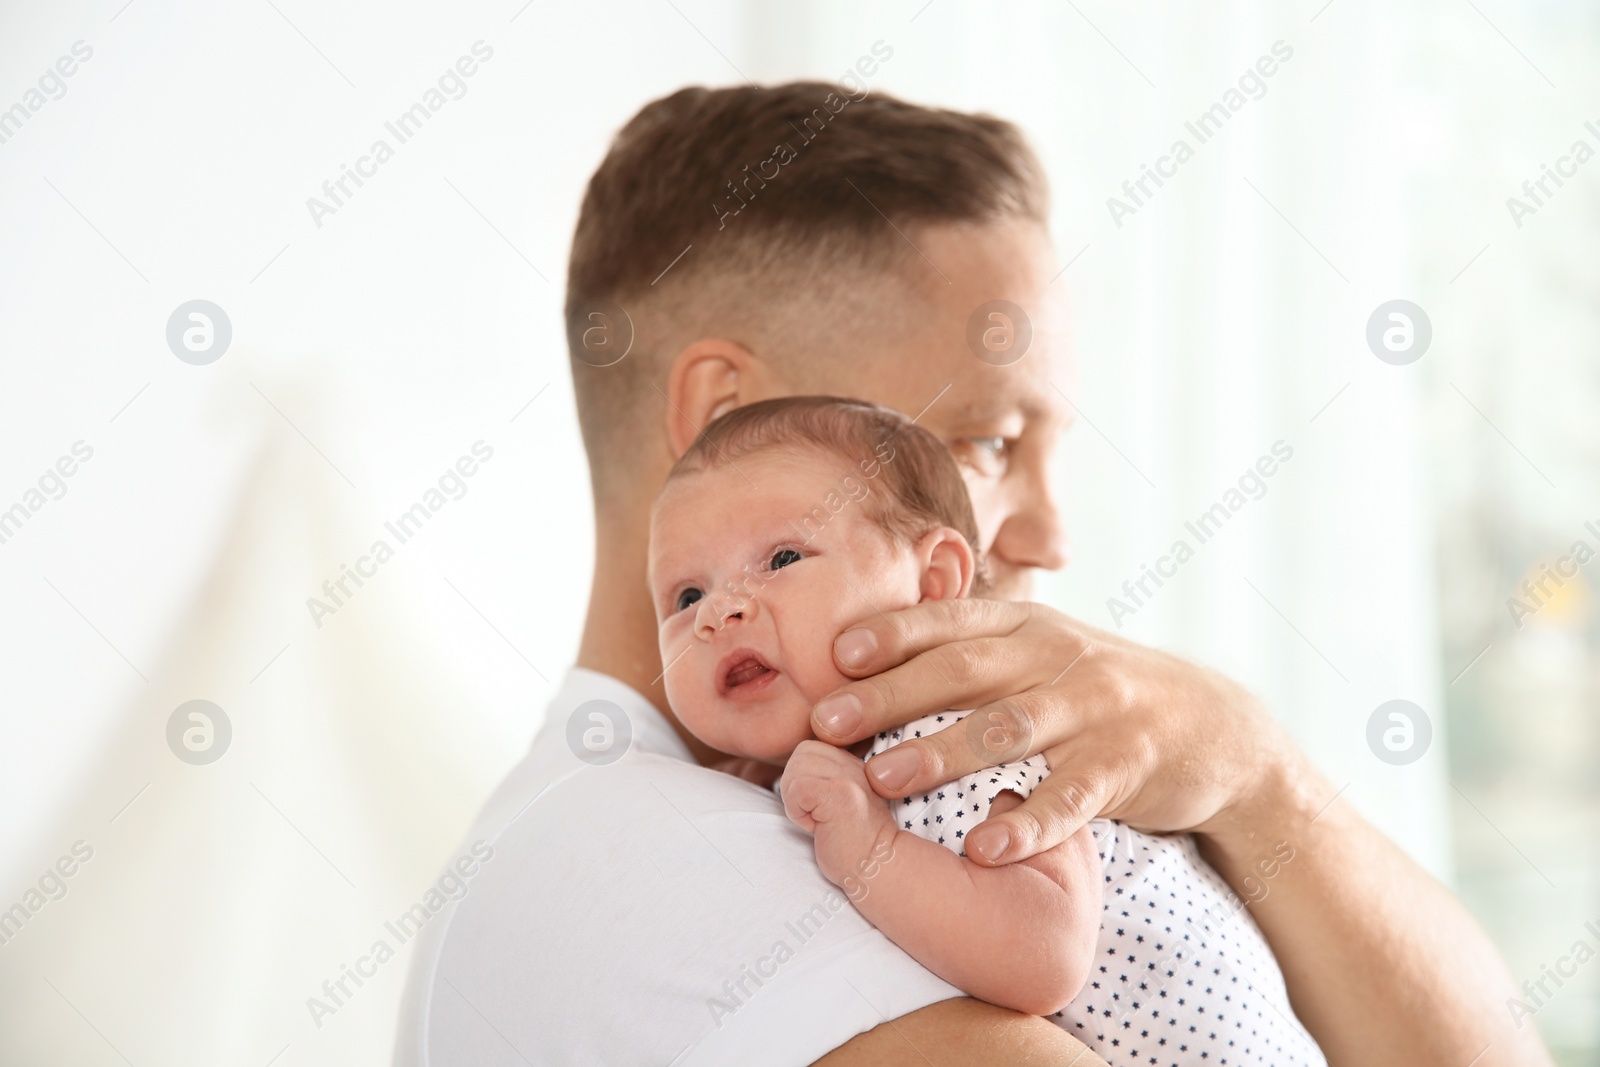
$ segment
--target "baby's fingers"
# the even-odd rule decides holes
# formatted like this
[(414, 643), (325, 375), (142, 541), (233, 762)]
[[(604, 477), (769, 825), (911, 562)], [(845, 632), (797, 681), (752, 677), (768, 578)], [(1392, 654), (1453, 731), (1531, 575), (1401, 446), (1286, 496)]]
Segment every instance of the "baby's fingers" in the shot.
[(803, 775), (793, 776), (786, 774), (781, 783), (780, 792), (785, 812), (792, 822), (808, 833), (815, 834), (817, 821), (813, 814), (819, 803), (819, 787), (821, 780), (813, 776)]
[(815, 825), (851, 817), (859, 804), (857, 798), (865, 790), (831, 775), (804, 774), (796, 777), (792, 783), (786, 776), (782, 789), (786, 811), (792, 820), (809, 832), (815, 832)]

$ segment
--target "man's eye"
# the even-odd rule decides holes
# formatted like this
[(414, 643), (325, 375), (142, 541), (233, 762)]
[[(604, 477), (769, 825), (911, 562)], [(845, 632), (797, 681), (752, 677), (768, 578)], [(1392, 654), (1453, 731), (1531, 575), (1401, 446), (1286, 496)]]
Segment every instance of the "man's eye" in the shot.
[(979, 437), (970, 439), (973, 445), (982, 452), (997, 459), (1004, 457), (1009, 447), (1009, 442), (1003, 437), (996, 436), (992, 437)]
[(1002, 436), (979, 436), (960, 439), (953, 444), (952, 451), (957, 461), (983, 475), (993, 475), (1003, 473), (1008, 464), (1013, 441)]
[(777, 550), (769, 564), (769, 570), (778, 570), (804, 558), (798, 551), (788, 548)]
[(694, 588), (686, 588), (678, 595), (675, 611), (682, 611), (702, 599), (704, 595), (701, 590)]

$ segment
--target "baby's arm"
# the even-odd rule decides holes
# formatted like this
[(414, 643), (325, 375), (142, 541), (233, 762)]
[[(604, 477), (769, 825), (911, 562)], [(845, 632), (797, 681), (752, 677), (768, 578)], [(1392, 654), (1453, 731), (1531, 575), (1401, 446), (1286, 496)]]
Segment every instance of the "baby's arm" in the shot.
[[(1075, 997), (1089, 975), (1102, 909), (1101, 867), (1087, 825), (1059, 846), (1026, 861), (995, 868), (982, 867), (937, 844), (898, 829), (886, 802), (867, 786), (863, 761), (831, 745), (807, 740), (796, 750), (785, 769), (781, 790), (786, 812), (796, 824), (814, 835), (818, 863), (825, 876), (843, 889), (864, 916), (923, 965), (972, 996), (1025, 1013), (1047, 1015), (1060, 1009)], [(996, 814), (1021, 801), (1012, 793), (995, 798)]]

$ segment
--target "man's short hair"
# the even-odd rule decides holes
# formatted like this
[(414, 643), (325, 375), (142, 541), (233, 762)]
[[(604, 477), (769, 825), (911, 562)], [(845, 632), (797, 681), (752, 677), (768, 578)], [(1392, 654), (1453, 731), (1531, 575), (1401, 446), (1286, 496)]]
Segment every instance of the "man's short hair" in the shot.
[[(801, 321), (829, 320), (828, 299), (847, 283), (859, 290), (864, 278), (906, 273), (921, 262), (899, 231), (937, 223), (981, 223), (1012, 219), (1046, 221), (1048, 195), (1041, 165), (1015, 125), (993, 117), (926, 107), (825, 82), (797, 82), (768, 87), (685, 88), (647, 105), (621, 129), (586, 189), (571, 250), (565, 313), (579, 415), (597, 493), (640, 438), (642, 403), (654, 398), (678, 349), (702, 336), (720, 336), (747, 344), (764, 341), (763, 324), (780, 322), (797, 303), (815, 313)], [(775, 335), (797, 344), (792, 315)]]
[(870, 520), (898, 544), (913, 544), (930, 530), (946, 527), (959, 531), (975, 554), (974, 595), (987, 585), (975, 515), (965, 481), (945, 444), (900, 412), (861, 400), (826, 396), (789, 396), (760, 401), (734, 409), (715, 419), (675, 463), (667, 480), (736, 465), (741, 458), (767, 452), (808, 455), (837, 463), (845, 472), (833, 501), (820, 501), (813, 514), (792, 516), (791, 525), (805, 542), (849, 503), (859, 503)]

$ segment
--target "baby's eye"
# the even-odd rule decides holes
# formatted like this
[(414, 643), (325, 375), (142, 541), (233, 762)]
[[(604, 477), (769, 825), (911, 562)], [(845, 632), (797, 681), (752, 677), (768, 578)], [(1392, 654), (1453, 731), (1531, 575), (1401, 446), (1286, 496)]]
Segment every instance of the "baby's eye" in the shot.
[(776, 551), (769, 564), (769, 570), (778, 570), (804, 558), (799, 552), (791, 548), (786, 548)]
[(704, 595), (702, 591), (693, 587), (682, 590), (679, 594), (676, 603), (675, 611), (682, 611), (701, 600)]

